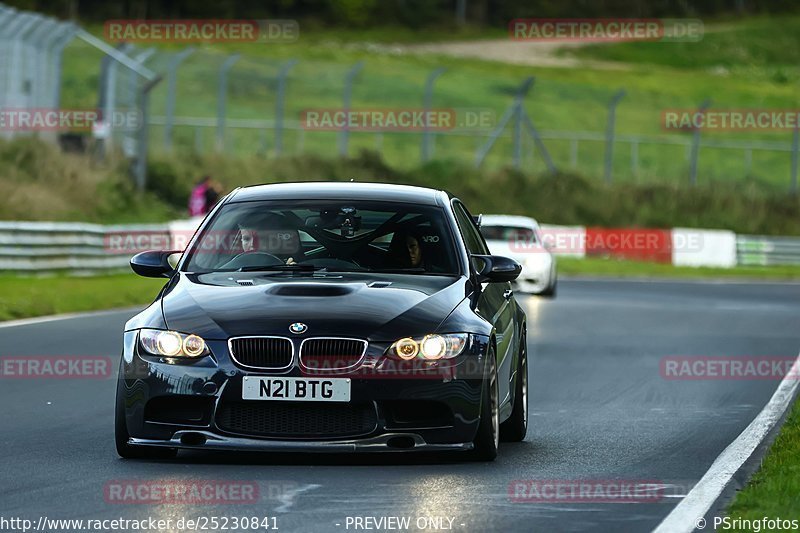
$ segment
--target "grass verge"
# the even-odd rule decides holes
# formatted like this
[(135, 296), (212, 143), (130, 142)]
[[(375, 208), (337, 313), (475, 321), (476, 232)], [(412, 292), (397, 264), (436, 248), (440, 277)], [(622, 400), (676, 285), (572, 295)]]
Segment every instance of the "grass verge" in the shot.
[[(733, 503), (728, 510), (728, 516), (732, 519), (745, 519), (759, 522), (764, 517), (798, 520), (798, 494), (800, 494), (800, 403), (795, 402), (790, 414), (758, 471), (752, 478), (747, 487), (738, 493)], [(757, 526), (742, 528), (741, 530), (758, 531)]]
[(713, 279), (792, 280), (800, 280), (800, 266), (739, 266), (732, 268), (689, 267), (680, 267), (664, 264), (637, 261), (596, 258), (579, 259), (563, 257), (558, 259), (558, 271), (559, 275), (620, 277), (625, 278), (666, 278), (689, 279)]
[(0, 276), (0, 320), (7, 320), (63, 313), (98, 310), (137, 305), (145, 305), (153, 300), (166, 280), (149, 279), (140, 277), (131, 273), (88, 277), (26, 277)]

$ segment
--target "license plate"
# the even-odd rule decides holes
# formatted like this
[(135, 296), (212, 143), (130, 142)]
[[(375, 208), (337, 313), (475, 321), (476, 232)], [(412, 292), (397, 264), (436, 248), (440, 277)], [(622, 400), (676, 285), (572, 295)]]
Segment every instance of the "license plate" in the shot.
[(247, 400), (275, 400), (298, 401), (343, 402), (350, 402), (351, 379), (318, 379), (275, 377), (244, 377), (242, 389), (242, 399)]

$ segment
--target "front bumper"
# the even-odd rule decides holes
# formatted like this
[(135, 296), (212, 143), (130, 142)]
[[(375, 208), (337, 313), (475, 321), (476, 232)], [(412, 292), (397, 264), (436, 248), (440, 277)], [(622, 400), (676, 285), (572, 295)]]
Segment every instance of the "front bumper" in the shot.
[(519, 277), (512, 283), (519, 290), (526, 293), (532, 293), (536, 294), (544, 291), (553, 285), (553, 270), (550, 264), (531, 266), (523, 263), (523, 268)]
[[(447, 371), (419, 372), (412, 375), (384, 375), (377, 370), (365, 375), (362, 367), (335, 376), (351, 378), (351, 401), (340, 405), (334, 411), (360, 408), (371, 417), (365, 426), (348, 434), (258, 434), (243, 429), (233, 430), (220, 423), (220, 413), (237, 405), (271, 408), (268, 404), (290, 409), (280, 416), (290, 416), (294, 405), (305, 414), (311, 402), (291, 402), (256, 400), (242, 400), (241, 387), (244, 378), (265, 376), (304, 377), (297, 364), (284, 371), (274, 373), (240, 368), (231, 360), (226, 341), (207, 341), (213, 355), (189, 364), (174, 364), (137, 353), (136, 331), (125, 332), (125, 345), (118, 386), (119, 414), (125, 418), (131, 444), (189, 449), (256, 451), (361, 452), (470, 450), (479, 424), (483, 374), (488, 337), (475, 336), (470, 348), (457, 358), (458, 363)], [(383, 343), (370, 343), (364, 365), (381, 358), (387, 345)], [(322, 408), (333, 404), (324, 401)]]

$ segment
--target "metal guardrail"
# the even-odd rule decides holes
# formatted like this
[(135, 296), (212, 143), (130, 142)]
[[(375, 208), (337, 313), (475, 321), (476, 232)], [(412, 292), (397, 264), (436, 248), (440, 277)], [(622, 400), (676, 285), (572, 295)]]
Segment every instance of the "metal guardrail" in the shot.
[(24, 222), (0, 222), (0, 271), (15, 272), (50, 272), (95, 273), (127, 270), (131, 254), (121, 253), (110, 246), (107, 236), (111, 234), (146, 232), (153, 234), (163, 233), (165, 238), (170, 239), (170, 226), (166, 224), (134, 225), (100, 225), (84, 223)]
[[(115, 239), (126, 236), (145, 235), (150, 243), (181, 243), (178, 248), (184, 247), (200, 220), (185, 220), (159, 224), (129, 225), (103, 225), (84, 223), (34, 222), (0, 221), (0, 272), (23, 273), (46, 273), (61, 272), (77, 274), (106, 273), (116, 271), (127, 271), (130, 258), (138, 250), (139, 242), (123, 243), (122, 248)], [(800, 265), (800, 237), (780, 237), (749, 235), (738, 235), (736, 239), (737, 265)], [(125, 246), (135, 249), (128, 253)], [(569, 229), (576, 231), (583, 229), (576, 227)]]
[(737, 264), (742, 265), (763, 265), (767, 266), (778, 265), (800, 265), (800, 237), (780, 237), (749, 235), (737, 235)]

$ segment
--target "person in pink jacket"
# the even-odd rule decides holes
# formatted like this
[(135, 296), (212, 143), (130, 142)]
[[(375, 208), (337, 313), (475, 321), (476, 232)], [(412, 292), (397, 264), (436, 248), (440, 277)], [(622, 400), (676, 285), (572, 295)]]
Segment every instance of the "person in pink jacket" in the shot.
[(218, 186), (212, 182), (212, 178), (208, 175), (203, 177), (199, 183), (192, 189), (188, 204), (189, 215), (193, 217), (198, 216), (204, 216), (215, 204), (219, 197), (219, 193)]

